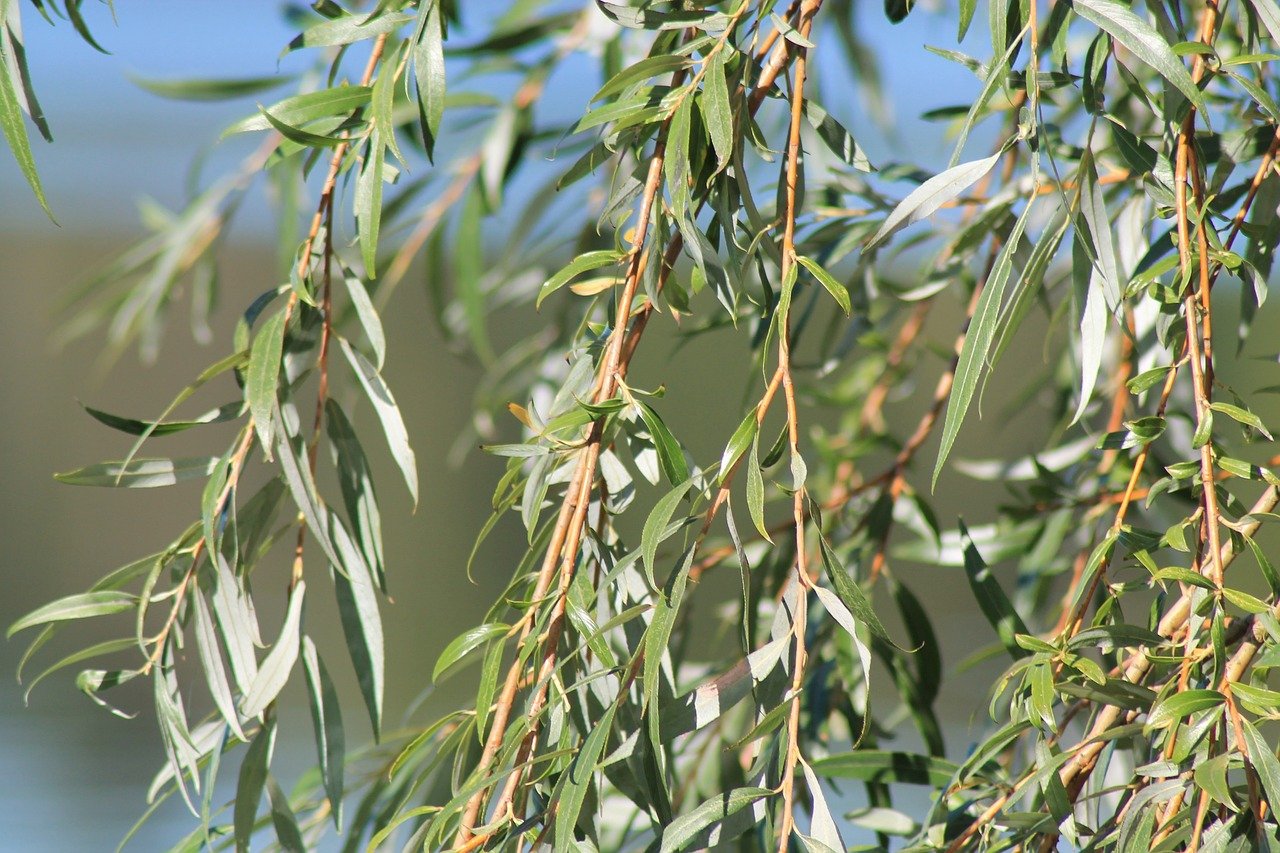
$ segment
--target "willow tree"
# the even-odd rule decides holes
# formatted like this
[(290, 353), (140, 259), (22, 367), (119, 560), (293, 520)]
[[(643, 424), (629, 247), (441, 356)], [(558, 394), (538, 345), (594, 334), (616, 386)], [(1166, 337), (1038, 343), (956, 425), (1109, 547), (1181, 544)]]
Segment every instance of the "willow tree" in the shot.
[[(1273, 333), (1249, 345), (1280, 235), (1275, 0), (1084, 0), (959, 3), (958, 51), (937, 49), (978, 92), (971, 105), (931, 115), (955, 140), (949, 164), (871, 163), (857, 142), (879, 103), (874, 52), (855, 28), (852, 0), (512, 3), (495, 22), (451, 0), (388, 0), (351, 9), (323, 0), (291, 17), (315, 70), (300, 79), (151, 82), (168, 97), (258, 96), (265, 104), (225, 131), (260, 141), (241, 167), (208, 185), (81, 292), (77, 330), (103, 329), (107, 348), (152, 354), (174, 297), (189, 289), (205, 305), (221, 237), (250, 185), (266, 182), (293, 259), (287, 281), (260, 281), (218, 360), (149, 420), (89, 410), (122, 438), (122, 458), (59, 475), (67, 483), (129, 488), (172, 486), (192, 506), (191, 524), (154, 552), (17, 621), (8, 633), (35, 632), (24, 665), (69, 623), (92, 620), (105, 639), (52, 665), (86, 665), (75, 684), (103, 706), (117, 684), (149, 680), (167, 759), (151, 799), (185, 798), (195, 828), (178, 846), (246, 849), (260, 835), (291, 851), (339, 833), (345, 848), (683, 850), (728, 843), (742, 849), (1055, 850), (1276, 850), (1280, 780), (1269, 669), (1280, 664), (1280, 578), (1258, 537), (1280, 498), (1260, 403), (1274, 390), (1234, 369), (1242, 354), (1275, 356)], [(384, 648), (379, 606), (387, 575), (369, 454), (390, 452), (415, 500), (419, 489), (410, 433), (380, 372), (388, 345), (378, 314), (422, 257), (440, 328), (491, 370), (475, 407), (484, 449), (507, 460), (479, 539), (497, 525), (523, 526), (528, 548), (483, 620), (439, 654), (434, 679), (474, 664), (475, 702), (438, 720), (383, 730), (384, 655), (424, 651)], [(990, 688), (988, 733), (966, 752), (946, 744), (935, 703), (943, 673), (929, 614), (894, 569), (908, 559), (968, 576), (977, 619), (1008, 666)], [(745, 395), (716, 453), (697, 459), (664, 420), (663, 389), (691, 381), (675, 344), (702, 334), (745, 354), (716, 372)], [(1036, 454), (959, 463), (951, 452), (987, 385), (1044, 405)], [(11, 150), (43, 204), (26, 126), (48, 133), (25, 67), (17, 0), (6, 0), (0, 43), (0, 114)], [(279, 693), (291, 679), (307, 685), (319, 770), (286, 789), (271, 771)], [(971, 528), (932, 509), (938, 477), (1004, 480), (1007, 498)], [(375, 743), (351, 752), (330, 669), (354, 667)], [(198, 458), (157, 457), (168, 434), (231, 422), (236, 438)], [(347, 649), (317, 649), (303, 617), (312, 599), (334, 596)], [(708, 572), (740, 584), (714, 644), (705, 606), (690, 617)], [(548, 120), (539, 106), (578, 95), (552, 84), (561, 69), (597, 89), (568, 125)], [(1048, 341), (1043, 358), (1001, 363), (1020, 330)], [(63, 17), (92, 43), (76, 0), (34, 2), (45, 18)], [(489, 328), (494, 310), (520, 314), (525, 340), (499, 339)], [(255, 608), (258, 590), (288, 587), (284, 613)], [(925, 786), (928, 808), (902, 808), (902, 786)], [(197, 396), (232, 401), (199, 416), (182, 415)], [(661, 385), (640, 388), (631, 368), (646, 361)], [(890, 21), (912, 14), (911, 3), (886, 0)], [(363, 434), (353, 429), (353, 406), (372, 411)], [(864, 96), (855, 96), (842, 68), (855, 68)], [(904, 731), (919, 752), (892, 749)], [(297, 93), (260, 95), (290, 81)]]

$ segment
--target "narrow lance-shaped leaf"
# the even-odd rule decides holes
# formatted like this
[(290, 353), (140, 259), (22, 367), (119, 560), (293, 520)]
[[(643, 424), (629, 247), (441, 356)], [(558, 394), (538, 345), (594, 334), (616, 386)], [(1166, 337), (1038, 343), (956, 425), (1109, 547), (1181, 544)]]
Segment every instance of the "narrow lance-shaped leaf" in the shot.
[(342, 809), (344, 785), (345, 744), (340, 705), (336, 691), (310, 637), (304, 635), (302, 639), (304, 670), (308, 689), (320, 771), (337, 832), (342, 830)]
[[(277, 448), (285, 481), (296, 506), (326, 556), (333, 565), (342, 566), (341, 561), (329, 536), (325, 520), (327, 509), (321, 501), (309, 469), (305, 447), (300, 437), (287, 435), (288, 430), (283, 428), (277, 431)], [(281, 410), (277, 407), (276, 416), (281, 418)]]
[(931, 215), (947, 202), (953, 199), (980, 179), (996, 164), (1003, 155), (1001, 151), (985, 159), (964, 163), (941, 172), (923, 183), (898, 204), (866, 245), (866, 249), (872, 248), (896, 231)]
[(286, 795), (274, 778), (269, 774), (266, 781), (266, 786), (272, 823), (280, 849), (286, 853), (307, 853), (307, 846), (304, 840), (294, 812)]
[(280, 311), (268, 319), (261, 328), (251, 347), (247, 370), (245, 392), (258, 434), (268, 462), (272, 459), (273, 436), (275, 422), (274, 415), (285, 332), (286, 312)]
[(340, 618), (348, 650), (371, 721), (375, 739), (380, 737), (385, 674), (384, 636), (374, 583), (368, 568), (360, 562), (358, 553), (340, 519), (329, 510), (329, 532), (339, 550), (346, 558), (345, 571), (335, 571), (333, 579)]
[(26, 687), (23, 698), (24, 703), (28, 702), (32, 692), (38, 684), (54, 673), (74, 664), (97, 657), (137, 647), (136, 639), (131, 637), (114, 640), (108, 640), (70, 654), (62, 658), (39, 673)]
[(293, 80), (291, 76), (281, 75), (241, 78), (204, 78), (159, 80), (128, 74), (130, 81), (144, 90), (164, 98), (191, 101), (220, 101), (252, 95), (278, 87)]
[(27, 628), (48, 623), (83, 619), (116, 613), (133, 608), (138, 601), (137, 596), (127, 592), (112, 590), (105, 590), (68, 596), (40, 607), (12, 623), (7, 630), (5, 638), (10, 638), (18, 632)]
[(202, 592), (195, 590), (191, 596), (197, 646), (206, 681), (215, 705), (233, 734), (242, 741), (247, 740), (241, 728), (220, 652), (216, 631)]
[(243, 411), (243, 402), (238, 400), (224, 405), (189, 420), (171, 421), (147, 421), (119, 416), (81, 404), (85, 411), (96, 420), (107, 426), (125, 433), (136, 436), (145, 434), (160, 436), (181, 432), (200, 425), (225, 422), (239, 417)]
[(812, 100), (806, 99), (803, 106), (804, 115), (824, 143), (842, 162), (864, 172), (873, 172), (873, 167), (866, 155), (850, 132), (821, 106)]
[(415, 506), (418, 500), (418, 480), (415, 454), (409, 442), (408, 433), (395, 400), (385, 382), (375, 367), (343, 338), (338, 337), (342, 350), (369, 398), (381, 422), (394, 459), (401, 471)]
[(965, 334), (962, 348), (956, 367), (953, 386), (948, 401), (938, 456), (931, 480), (935, 485), (970, 406), (980, 378), (986, 370), (990, 349), (997, 330), (1004, 293), (1012, 271), (1014, 256), (1034, 204), (1028, 204), (1017, 221), (995, 260)]
[(1103, 278), (1096, 269), (1089, 269), (1087, 276), (1088, 284), (1084, 296), (1080, 320), (1080, 380), (1079, 399), (1071, 423), (1079, 422), (1091, 398), (1101, 364), (1108, 316), (1103, 289)]
[(376, 128), (371, 132), (364, 160), (357, 177), (354, 207), (362, 258), (366, 271), (371, 278), (376, 277), (376, 261), (382, 210), (383, 176), (386, 147), (381, 129)]
[(306, 586), (305, 580), (300, 580), (291, 593), (287, 612), (279, 637), (262, 664), (252, 687), (242, 703), (242, 711), (245, 717), (257, 717), (276, 698), (289, 678), (299, 653), (301, 616)]
[(266, 780), (273, 750), (275, 733), (275, 717), (267, 720), (255, 736), (241, 762), (233, 811), (233, 826), (237, 853), (245, 853), (249, 850), (258, 809)]
[(326, 403), (325, 425), (334, 457), (345, 508), (354, 528), (354, 535), (365, 561), (378, 580), (378, 585), (385, 590), (385, 584), (381, 517), (371, 468), (350, 422), (336, 401), (331, 398)]
[(582, 273), (616, 263), (623, 257), (622, 253), (615, 250), (598, 250), (585, 253), (577, 257), (545, 282), (540, 290), (535, 303), (539, 308), (545, 298)]
[(803, 255), (796, 255), (796, 261), (812, 274), (836, 301), (847, 317), (851, 312), (851, 306), (849, 294), (846, 288), (815, 261)]
[(1072, 0), (1072, 8), (1081, 17), (1102, 29), (1181, 91), (1195, 106), (1203, 108), (1203, 96), (1181, 59), (1174, 53), (1171, 47), (1150, 24), (1140, 18), (1126, 6), (1114, 0)]
[(727, 49), (721, 49), (710, 59), (703, 82), (703, 98), (700, 102), (705, 120), (717, 158), (717, 171), (722, 170), (732, 160), (734, 145), (734, 122), (729, 87), (727, 82), (725, 65), (728, 54)]
[(57, 480), (66, 484), (127, 488), (153, 488), (169, 486), (185, 480), (209, 476), (220, 461), (219, 457), (192, 457), (172, 459), (165, 458), (143, 459), (132, 459), (127, 464), (120, 462), (106, 462), (92, 465), (72, 471), (53, 475)]
[(761, 820), (765, 811), (765, 799), (774, 792), (763, 788), (737, 788), (711, 798), (690, 812), (671, 822), (662, 832), (660, 853), (676, 853), (680, 851), (709, 848), (733, 839)]
[(249, 692), (258, 674), (256, 647), (260, 642), (259, 630), (251, 600), (245, 587), (221, 553), (211, 552), (214, 563), (214, 589), (211, 595), (212, 612), (221, 632), (233, 678), (242, 694)]
[(433, 682), (438, 682), (472, 651), (489, 641), (505, 635), (509, 629), (508, 625), (501, 623), (487, 623), (466, 630), (449, 643), (436, 660), (432, 675)]
[[(50, 219), (55, 221), (44, 193), (36, 168), (29, 141), (17, 88), (10, 74), (8, 62), (0, 61), (0, 123), (9, 146), (20, 169), (41, 206)], [(0, 54), (0, 60), (5, 58)]]
[(675, 511), (692, 485), (692, 481), (686, 481), (671, 490), (657, 502), (646, 520), (642, 531), (641, 546), (642, 561), (651, 583), (653, 583), (657, 549), (662, 540)]
[(425, 150), (429, 159), (433, 159), (435, 146), (445, 105), (446, 80), (443, 45), (444, 35), (439, 1), (420, 4), (418, 30), (415, 36), (412, 53), (422, 136)]
[(291, 41), (285, 52), (311, 47), (344, 45), (394, 32), (413, 20), (413, 14), (400, 12), (384, 12), (371, 15), (361, 12), (321, 21), (309, 27)]
[(613, 727), (613, 718), (617, 708), (617, 704), (611, 704), (594, 724), (566, 773), (558, 799), (555, 826), (555, 848), (563, 851), (574, 848), (574, 830), (601, 755), (608, 740)]
[(376, 366), (379, 371), (383, 369), (386, 351), (386, 340), (381, 319), (364, 283), (356, 275), (348, 274), (343, 276), (352, 303), (367, 338), (374, 353)]
[(1002, 643), (1015, 660), (1030, 654), (1016, 642), (1017, 635), (1029, 633), (1025, 624), (978, 551), (964, 523), (960, 520), (959, 525), (964, 546), (966, 574), (975, 597), (988, 622), (994, 627)]
[(671, 483), (675, 485), (685, 482), (690, 476), (683, 450), (674, 436), (660, 417), (648, 404), (637, 401), (637, 408), (651, 435), (663, 470)]
[[(372, 92), (371, 88), (366, 86), (341, 86), (286, 98), (266, 108), (275, 119), (295, 127), (302, 127), (308, 122), (323, 118), (347, 115), (368, 103)], [(232, 125), (224, 131), (223, 136), (246, 132), (271, 130), (271, 125), (266, 116), (260, 112)]]

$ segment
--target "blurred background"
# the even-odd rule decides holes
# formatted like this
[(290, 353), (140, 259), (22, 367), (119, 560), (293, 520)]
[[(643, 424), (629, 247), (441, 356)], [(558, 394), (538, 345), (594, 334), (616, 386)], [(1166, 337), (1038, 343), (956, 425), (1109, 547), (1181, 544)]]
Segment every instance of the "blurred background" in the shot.
[[(6, 151), (0, 161), (0, 280), (7, 306), (0, 316), (0, 424), (6, 437), (0, 452), (0, 531), (5, 563), (0, 624), (58, 596), (80, 591), (112, 568), (163, 547), (198, 515), (199, 487), (113, 492), (59, 485), (50, 474), (123, 455), (130, 440), (85, 416), (80, 402), (140, 418), (154, 415), (202, 368), (225, 353), (236, 314), (253, 296), (276, 283), (277, 266), (269, 215), (258, 197), (250, 196), (222, 252), (221, 297), (209, 346), (194, 345), (183, 323), (174, 321), (154, 366), (127, 352), (108, 369), (96, 369), (102, 340), (97, 334), (62, 348), (53, 345), (57, 308), (73, 287), (141, 234), (136, 202), (144, 196), (176, 209), (185, 197), (189, 166), (227, 124), (253, 110), (253, 100), (200, 105), (163, 100), (134, 86), (130, 74), (149, 78), (248, 77), (300, 70), (300, 57), (276, 58), (294, 33), (283, 24), (280, 5), (259, 0), (138, 0), (117, 4), (115, 22), (104, 5), (85, 9), (95, 36), (112, 54), (95, 53), (65, 23), (50, 28), (28, 4), (22, 9), (34, 83), (52, 127), (56, 144), (32, 143), (58, 227), (44, 217)], [(449, 352), (435, 335), (423, 290), (408, 283), (388, 314), (389, 382), (400, 400), (417, 450), (424, 498), (415, 515), (383, 458), (381, 488), (393, 603), (386, 608), (388, 661), (387, 721), (394, 723), (419, 699), (438, 651), (480, 617), (519, 551), (519, 533), (508, 527), (487, 545), (473, 585), (462, 572), (502, 465), (473, 451), (458, 468), (445, 459), (467, 422), (477, 368)], [(96, 707), (73, 688), (74, 667), (43, 681), (26, 706), (14, 676), (27, 634), (0, 647), (0, 850), (111, 850), (144, 810), (147, 784), (164, 759), (146, 691), (114, 696), (138, 717), (124, 721)], [(902, 159), (940, 167), (951, 151), (939, 128), (916, 119), (923, 111), (966, 101), (978, 84), (921, 47), (955, 44), (952, 15), (925, 8), (892, 28), (876, 2), (860, 10), (859, 30), (882, 54), (886, 106), (901, 120), (899, 134), (889, 139), (857, 120), (855, 130), (873, 162)], [(687, 376), (669, 400), (672, 418), (699, 452), (714, 452), (733, 424), (697, 427), (700, 408), (717, 395), (737, 407), (743, 390), (716, 381), (716, 360), (730, 358), (710, 341), (691, 363), (706, 366), (705, 380)], [(940, 576), (902, 575), (934, 606), (948, 667), (989, 639), (985, 624), (953, 605), (969, 599), (962, 573), (943, 569)], [(287, 787), (313, 761), (306, 706), (294, 700), (275, 767)], [(981, 695), (960, 682), (943, 694), (952, 749), (963, 755), (969, 725), (981, 725)], [(137, 836), (130, 849), (162, 850), (193, 827), (181, 804), (170, 803)], [(979, 524), (1000, 491), (958, 482), (944, 498), (953, 514), (964, 501), (967, 519)], [(855, 117), (859, 107), (845, 70), (819, 65), (826, 101)], [(368, 728), (349, 673), (338, 671), (351, 745), (368, 740)], [(550, 108), (576, 113), (599, 82), (567, 79), (553, 83)], [(204, 173), (213, 176), (245, 150), (229, 144), (212, 148)], [(446, 706), (473, 676), (463, 675), (427, 701)], [(506, 5), (490, 0), (463, 6), (468, 15), (483, 16)], [(1028, 445), (1034, 434), (1003, 432), (1004, 447)], [(107, 636), (87, 634), (58, 648), (72, 650)], [(336, 627), (336, 619), (321, 609), (311, 622)], [(949, 340), (953, 324), (938, 322), (939, 340)], [(30, 674), (58, 658), (47, 651)], [(182, 453), (180, 436), (164, 449)], [(193, 447), (210, 447), (207, 431)]]

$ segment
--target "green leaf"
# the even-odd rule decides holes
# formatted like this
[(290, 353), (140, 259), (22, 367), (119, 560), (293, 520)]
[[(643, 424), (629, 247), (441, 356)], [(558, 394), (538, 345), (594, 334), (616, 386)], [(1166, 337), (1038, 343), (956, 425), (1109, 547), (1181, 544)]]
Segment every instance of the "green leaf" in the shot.
[(300, 580), (291, 592), (288, 607), (279, 637), (262, 663), (251, 689), (242, 701), (241, 709), (244, 716), (250, 718), (259, 716), (279, 694), (290, 676), (300, 651), (300, 629), (302, 609), (306, 586), (305, 581)]
[(720, 675), (701, 684), (663, 705), (660, 739), (661, 743), (670, 743), (680, 736), (708, 726), (716, 721), (754, 691), (778, 669), (790, 646), (791, 636), (783, 634), (748, 655)]
[(636, 406), (652, 437), (662, 469), (670, 482), (675, 486), (689, 480), (689, 469), (683, 451), (678, 442), (655, 411), (646, 403), (637, 400)]
[(137, 649), (137, 638), (130, 637), (105, 641), (70, 654), (64, 657), (46, 668), (27, 684), (24, 693), (24, 703), (28, 701), (31, 694), (38, 684), (54, 673), (74, 664), (96, 657), (111, 654), (128, 649)]
[(366, 563), (377, 579), (379, 586), (385, 588), (381, 517), (371, 468), (350, 422), (336, 401), (331, 398), (326, 401), (325, 424), (337, 470), (339, 483), (348, 517), (354, 526), (354, 535)]
[(503, 623), (487, 623), (466, 630), (449, 643), (436, 659), (432, 674), (432, 681), (438, 683), (458, 665), (467, 655), (480, 646), (489, 641), (505, 635), (511, 627)]
[(234, 834), (237, 853), (248, 853), (256, 820), (257, 810), (265, 785), (274, 744), (275, 730), (275, 717), (267, 720), (253, 739), (240, 765), (234, 807)]
[(230, 421), (240, 416), (244, 410), (243, 401), (233, 401), (189, 420), (175, 421), (146, 421), (118, 416), (82, 404), (82, 408), (91, 416), (102, 424), (130, 435), (142, 435), (161, 436), (181, 432), (200, 425)]
[(585, 253), (577, 257), (545, 282), (540, 289), (535, 303), (538, 308), (545, 298), (565, 285), (574, 278), (585, 272), (610, 265), (615, 264), (623, 258), (624, 254), (615, 250), (597, 250)]
[(569, 850), (575, 847), (574, 831), (600, 758), (612, 731), (614, 716), (618, 706), (612, 702), (599, 718), (592, 721), (592, 726), (564, 777), (564, 783), (557, 798), (554, 834), (556, 850)]
[(849, 574), (824, 536), (819, 538), (823, 562), (833, 589), (840, 600), (857, 619), (864, 624), (877, 636), (896, 646), (875, 611), (874, 607), (864, 591)]
[(1113, 0), (1072, 0), (1072, 8), (1077, 14), (1100, 28), (1176, 87), (1198, 108), (1204, 108), (1203, 96), (1182, 61), (1176, 56), (1171, 47), (1152, 26), (1133, 13), (1127, 6)]
[(717, 171), (723, 170), (732, 160), (734, 149), (734, 120), (729, 86), (727, 80), (725, 64), (728, 58), (726, 49), (721, 49), (710, 59), (703, 82), (703, 98), (699, 101), (717, 158)]
[(1259, 417), (1253, 413), (1239, 406), (1221, 402), (1212, 402), (1209, 407), (1214, 411), (1226, 415), (1241, 424), (1256, 430), (1264, 435), (1268, 440), (1274, 440)]
[(736, 463), (753, 443), (758, 432), (757, 412), (754, 408), (747, 414), (731, 436), (722, 454), (719, 467), (717, 482), (723, 484)]
[(415, 454), (409, 442), (408, 433), (396, 402), (377, 369), (358, 351), (353, 348), (345, 338), (338, 337), (342, 350), (369, 398), (382, 425), (393, 457), (401, 471), (415, 506), (418, 501), (418, 480)]
[(1174, 693), (1168, 696), (1149, 713), (1146, 725), (1148, 729), (1165, 728), (1194, 714), (1223, 704), (1225, 698), (1217, 690), (1193, 689)]
[(6, 631), (6, 639), (10, 638), (18, 632), (27, 628), (48, 623), (76, 620), (117, 613), (134, 608), (137, 604), (137, 596), (122, 591), (104, 590), (72, 595), (56, 600), (34, 610), (12, 623)]
[(1227, 778), (1228, 764), (1232, 757), (1230, 754), (1221, 754), (1196, 765), (1194, 771), (1193, 777), (1195, 784), (1210, 795), (1213, 799), (1226, 806), (1233, 811), (1237, 811), (1237, 806), (1231, 794)]
[(815, 261), (803, 255), (796, 255), (795, 259), (819, 281), (835, 300), (847, 317), (851, 314), (851, 306), (850, 299), (847, 289)]
[(233, 734), (242, 741), (248, 741), (241, 727), (221, 656), (215, 627), (202, 593), (195, 589), (191, 597), (194, 619), (194, 634), (206, 682), (216, 707)]
[[(367, 86), (340, 86), (286, 98), (266, 108), (275, 119), (293, 127), (302, 127), (309, 122), (334, 116), (348, 116), (371, 100), (372, 89)], [(232, 125), (223, 131), (222, 138), (239, 133), (269, 130), (273, 127), (262, 111)]]
[(219, 101), (248, 96), (273, 89), (292, 81), (292, 76), (277, 75), (243, 78), (202, 78), (163, 80), (146, 78), (128, 73), (129, 79), (136, 85), (153, 94), (170, 99), (190, 101)]
[(666, 537), (672, 516), (692, 485), (692, 481), (687, 480), (672, 489), (657, 502), (644, 523), (641, 540), (641, 552), (643, 564), (646, 569), (651, 584), (653, 584), (657, 548)]
[(758, 456), (758, 436), (752, 443), (751, 451), (748, 460), (746, 489), (749, 514), (756, 529), (764, 539), (772, 543), (764, 518), (764, 488), (763, 475)]
[[(281, 470), (295, 504), (331, 564), (342, 567), (342, 562), (329, 536), (325, 520), (325, 508), (319, 497), (309, 467), (306, 448), (300, 437), (288, 435), (285, 428), (277, 430), (277, 446)], [(275, 416), (280, 418), (280, 409), (276, 408)]]
[(59, 482), (75, 485), (128, 488), (152, 488), (170, 486), (182, 481), (209, 476), (221, 460), (217, 457), (151, 458), (134, 459), (125, 464), (118, 461), (101, 463), (54, 475)]
[(245, 393), (267, 461), (272, 459), (274, 416), (285, 333), (286, 311), (280, 311), (269, 318), (262, 326), (251, 347), (246, 376)]
[(1241, 705), (1251, 712), (1263, 716), (1273, 713), (1280, 705), (1280, 692), (1240, 682), (1231, 683), (1230, 690), (1232, 695)]
[[(375, 739), (380, 738), (385, 676), (385, 654), (383, 629), (374, 584), (367, 567), (358, 564), (356, 559), (349, 557), (346, 573), (335, 571), (333, 579), (340, 618), (348, 650), (364, 701), (368, 710)], [(350, 539), (339, 519), (330, 514), (330, 529), (337, 540), (345, 542)], [(354, 554), (354, 545), (344, 549), (343, 554)]]
[(1248, 759), (1258, 776), (1266, 795), (1266, 800), (1271, 804), (1280, 803), (1280, 761), (1276, 757), (1274, 746), (1262, 737), (1253, 723), (1241, 717), (1240, 722), (1242, 726), (1245, 744), (1248, 750)]
[(446, 75), (443, 46), (444, 34), (439, 1), (420, 4), (418, 32), (414, 40), (412, 53), (419, 111), (419, 121), (425, 150), (429, 159), (434, 158), (434, 151), (445, 106), (446, 88)]
[(304, 671), (308, 688), (320, 772), (329, 801), (336, 831), (342, 832), (342, 808), (344, 784), (345, 744), (340, 704), (337, 692), (309, 636), (303, 635), (302, 642)]
[(352, 304), (356, 311), (357, 316), (374, 353), (376, 367), (380, 372), (384, 366), (386, 350), (385, 334), (381, 320), (365, 285), (356, 275), (345, 275), (344, 279)]
[(1252, 595), (1236, 589), (1223, 588), (1223, 595), (1230, 603), (1250, 614), (1258, 614), (1269, 613), (1272, 608), (1268, 603)]
[(821, 106), (814, 101), (806, 99), (802, 107), (805, 117), (831, 152), (846, 164), (864, 172), (875, 171), (866, 155), (850, 132)]
[(965, 572), (974, 595), (983, 613), (996, 632), (1009, 654), (1016, 660), (1030, 654), (1017, 643), (1017, 635), (1029, 633), (1028, 629), (978, 551), (964, 523), (960, 521), (959, 526), (965, 551)]
[(977, 0), (960, 0), (959, 9), (959, 16), (957, 41), (962, 42), (972, 22), (976, 10)]
[(406, 163), (396, 137), (396, 125), (394, 113), (394, 99), (400, 64), (401, 50), (388, 50), (383, 60), (371, 94), (372, 121), (376, 134), (376, 138), (371, 134), (371, 144), (389, 149), (401, 164)]
[(898, 204), (864, 247), (867, 251), (882, 242), (894, 232), (929, 216), (947, 202), (955, 198), (987, 174), (1004, 154), (1002, 150), (987, 158), (961, 164), (948, 169), (932, 177), (910, 193)]
[(1028, 203), (1001, 249), (992, 267), (967, 330), (955, 372), (952, 390), (949, 395), (939, 451), (932, 476), (932, 484), (936, 487), (937, 480), (954, 443), (977, 388), (979, 380), (986, 371), (990, 349), (1000, 320), (1000, 309), (1005, 289), (1010, 277), (1014, 256), (1034, 204)]
[(383, 132), (376, 128), (371, 133), (366, 155), (357, 177), (354, 208), (363, 263), (370, 278), (376, 277), (376, 259), (382, 211), (383, 177), (386, 146), (383, 142)]
[(311, 132), (282, 121), (265, 108), (259, 105), (259, 109), (263, 116), (271, 127), (287, 139), (304, 147), (317, 148), (332, 148), (344, 143), (346, 139), (342, 136)]
[(4, 55), (0, 52), (0, 124), (9, 146), (20, 169), (41, 206), (52, 221), (56, 223), (48, 204), (36, 168), (29, 141), (18, 91), (10, 74), (10, 67)]
[(214, 588), (211, 595), (212, 614), (218, 624), (234, 679), (242, 694), (249, 690), (258, 674), (256, 647), (261, 644), (259, 628), (248, 591), (240, 577), (235, 574), (221, 553), (215, 551), (210, 553), (214, 566)]
[(306, 853), (307, 847), (303, 839), (294, 813), (285, 794), (273, 777), (268, 773), (266, 784), (272, 822), (280, 849), (289, 853)]
[(308, 47), (320, 47), (350, 44), (357, 41), (372, 39), (380, 35), (392, 33), (414, 20), (414, 14), (399, 12), (390, 12), (381, 14), (356, 13), (325, 21), (310, 26), (290, 42), (284, 53)]
[(1249, 0), (1249, 4), (1253, 9), (1266, 30), (1275, 42), (1280, 42), (1280, 7), (1272, 0)]
[(910, 753), (859, 749), (822, 758), (812, 761), (813, 770), (820, 776), (830, 778), (849, 778), (867, 782), (927, 785), (937, 788), (944, 788), (957, 772), (958, 766), (941, 758)]
[(632, 85), (659, 75), (671, 73), (690, 66), (693, 62), (689, 57), (671, 54), (661, 54), (654, 56), (650, 56), (628, 65), (612, 77), (591, 97), (589, 103), (593, 103), (624, 91)]
[(764, 815), (766, 805), (764, 800), (775, 792), (764, 788), (747, 787), (736, 788), (714, 797), (701, 804), (692, 811), (675, 819), (662, 831), (659, 853), (677, 853), (681, 851), (713, 847), (733, 839), (751, 827), (757, 825)]

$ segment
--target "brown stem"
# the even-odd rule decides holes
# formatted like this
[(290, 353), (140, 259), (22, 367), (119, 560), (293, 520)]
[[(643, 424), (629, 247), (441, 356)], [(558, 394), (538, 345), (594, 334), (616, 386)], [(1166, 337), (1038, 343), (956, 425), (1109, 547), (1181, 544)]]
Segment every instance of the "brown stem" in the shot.
[[(807, 598), (810, 581), (807, 566), (805, 488), (803, 483), (796, 483), (793, 498), (793, 513), (796, 559), (795, 574), (795, 611), (792, 615), (794, 653), (786, 752), (781, 789), (783, 800), (780, 827), (778, 831), (778, 853), (787, 853), (794, 822), (795, 770), (800, 757), (799, 740), (801, 697), (806, 659)], [(801, 134), (804, 89), (807, 67), (807, 49), (798, 50), (791, 96), (791, 110), (785, 174), (785, 197), (784, 230), (781, 249), (781, 274), (784, 284), (795, 267), (795, 234), (797, 211), (797, 190), (800, 178)], [(799, 419), (792, 372), (790, 315), (787, 311), (779, 327), (778, 362), (785, 402), (789, 449), (793, 461), (800, 458)], [(807, 36), (821, 0), (815, 0), (801, 5), (799, 31)]]

